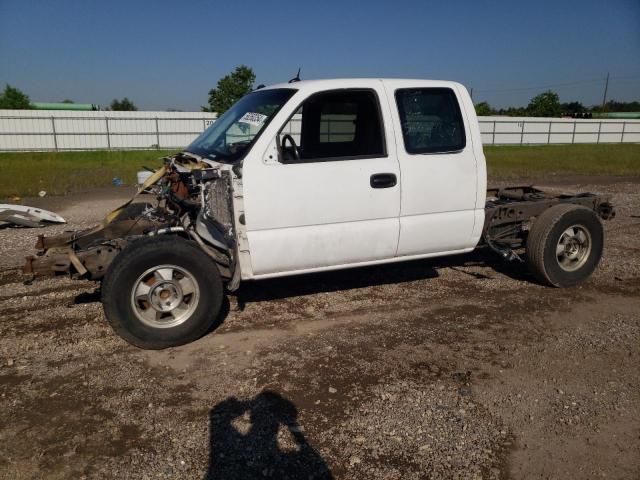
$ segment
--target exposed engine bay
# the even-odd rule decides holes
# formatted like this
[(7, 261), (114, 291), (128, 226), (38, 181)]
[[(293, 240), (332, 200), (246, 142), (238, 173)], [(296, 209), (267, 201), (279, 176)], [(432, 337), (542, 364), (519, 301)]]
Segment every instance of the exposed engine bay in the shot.
[[(172, 234), (193, 240), (214, 260), (227, 284), (227, 289), (234, 290), (240, 282), (240, 272), (237, 263), (236, 233), (234, 227), (232, 169), (213, 162), (204, 161), (186, 153), (180, 153), (163, 159), (165, 164), (149, 177), (132, 199), (109, 214), (100, 225), (86, 230), (66, 232), (60, 235), (49, 237), (40, 234), (36, 245), (37, 255), (27, 257), (23, 271), (26, 282), (41, 276), (65, 274), (78, 278), (100, 280), (113, 260), (130, 242), (145, 236)], [(155, 201), (140, 201), (140, 198), (155, 196)], [(141, 197), (142, 193), (151, 194)]]

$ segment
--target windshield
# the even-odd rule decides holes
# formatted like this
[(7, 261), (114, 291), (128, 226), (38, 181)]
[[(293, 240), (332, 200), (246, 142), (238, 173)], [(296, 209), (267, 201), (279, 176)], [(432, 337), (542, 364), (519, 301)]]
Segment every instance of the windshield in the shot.
[(189, 145), (185, 150), (205, 158), (226, 162), (231, 162), (240, 158), (277, 112), (297, 90), (291, 89), (269, 89), (271, 90), (256, 91), (244, 96), (222, 115), (206, 130)]

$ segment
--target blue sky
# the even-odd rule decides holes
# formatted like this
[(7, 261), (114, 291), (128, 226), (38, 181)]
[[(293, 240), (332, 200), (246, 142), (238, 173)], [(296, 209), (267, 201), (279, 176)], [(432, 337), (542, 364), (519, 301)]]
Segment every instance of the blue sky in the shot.
[(111, 99), (128, 96), (142, 109), (197, 109), (206, 103), (208, 90), (224, 75), (242, 62), (255, 69), (258, 84), (287, 81), (301, 65), (303, 79), (354, 76), (435, 78), (457, 80), (474, 89), (474, 101), (485, 100), (496, 106), (525, 105), (531, 97), (549, 86), (560, 94), (562, 101), (579, 100), (588, 105), (601, 102), (606, 72), (611, 72), (609, 99), (640, 100), (640, 0), (470, 1), (429, 1), (423, 0), (278, 2), (243, 0), (218, 2), (214, 1), (26, 0), (0, 0), (0, 86), (9, 83), (27, 92), (33, 101), (59, 101), (69, 97), (77, 102), (107, 105)]

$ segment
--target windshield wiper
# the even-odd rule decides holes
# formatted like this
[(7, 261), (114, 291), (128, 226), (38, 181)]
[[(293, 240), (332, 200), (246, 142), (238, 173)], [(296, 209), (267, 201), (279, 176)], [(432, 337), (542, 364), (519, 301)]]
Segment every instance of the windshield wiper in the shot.
[(197, 161), (200, 160), (201, 156), (193, 152), (191, 152), (187, 150), (181, 150), (183, 151), (179, 152), (179, 155), (190, 157)]
[(227, 147), (229, 151), (232, 155), (236, 155), (240, 154), (245, 150), (247, 149), (251, 142), (251, 140), (246, 140), (242, 141), (233, 143), (227, 145)]
[(219, 158), (228, 159), (230, 158), (230, 155), (226, 153), (214, 149), (210, 149), (208, 155), (207, 153), (207, 157), (217, 159)]

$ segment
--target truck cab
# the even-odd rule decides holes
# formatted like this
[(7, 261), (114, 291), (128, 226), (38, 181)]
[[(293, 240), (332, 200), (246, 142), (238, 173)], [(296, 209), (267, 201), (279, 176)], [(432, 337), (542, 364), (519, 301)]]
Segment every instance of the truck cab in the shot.
[[(258, 114), (252, 118), (268, 123), (260, 130), (251, 125), (257, 135), (245, 137), (252, 143), (242, 160), (243, 217), (245, 221), (246, 243), (241, 259), (243, 279), (268, 277), (446, 254), (467, 252), (476, 246), (482, 231), (486, 185), (486, 167), (474, 108), (466, 89), (457, 82), (385, 79), (338, 79), (280, 84), (253, 92), (250, 97), (291, 96), (272, 118), (265, 118), (258, 112), (237, 111), (236, 116)], [(193, 148), (206, 158), (206, 149)]]

